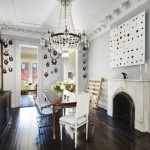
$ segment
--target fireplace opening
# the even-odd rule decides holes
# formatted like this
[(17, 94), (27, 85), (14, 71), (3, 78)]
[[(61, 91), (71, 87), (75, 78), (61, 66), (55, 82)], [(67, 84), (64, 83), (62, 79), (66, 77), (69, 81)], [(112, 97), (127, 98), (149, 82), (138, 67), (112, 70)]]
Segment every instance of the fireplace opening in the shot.
[(134, 127), (135, 113), (135, 109), (134, 104), (131, 98), (128, 94), (124, 92), (121, 92), (119, 93), (114, 97), (113, 102), (113, 116), (114, 118), (119, 120), (123, 122), (132, 127)]

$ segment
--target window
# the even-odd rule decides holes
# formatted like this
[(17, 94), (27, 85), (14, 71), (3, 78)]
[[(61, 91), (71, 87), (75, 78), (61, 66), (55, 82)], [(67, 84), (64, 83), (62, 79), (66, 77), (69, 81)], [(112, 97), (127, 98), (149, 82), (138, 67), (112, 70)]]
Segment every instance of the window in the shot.
[(34, 84), (36, 81), (37, 83), (37, 63), (33, 62), (22, 62), (21, 65), (21, 80), (28, 82), (26, 83), (32, 82)]
[(22, 62), (21, 65), (21, 80), (23, 80), (27, 82), (29, 81), (29, 62)]
[(38, 82), (37, 81), (37, 63), (32, 63), (32, 83)]

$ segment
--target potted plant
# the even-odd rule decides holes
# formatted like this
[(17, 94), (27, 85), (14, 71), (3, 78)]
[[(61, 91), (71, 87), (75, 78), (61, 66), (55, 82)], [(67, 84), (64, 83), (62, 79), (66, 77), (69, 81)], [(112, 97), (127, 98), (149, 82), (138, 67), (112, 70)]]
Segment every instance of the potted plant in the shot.
[(60, 97), (62, 97), (62, 93), (65, 88), (66, 90), (66, 83), (62, 81), (58, 81), (60, 82), (56, 82), (53, 86), (53, 89), (57, 92)]

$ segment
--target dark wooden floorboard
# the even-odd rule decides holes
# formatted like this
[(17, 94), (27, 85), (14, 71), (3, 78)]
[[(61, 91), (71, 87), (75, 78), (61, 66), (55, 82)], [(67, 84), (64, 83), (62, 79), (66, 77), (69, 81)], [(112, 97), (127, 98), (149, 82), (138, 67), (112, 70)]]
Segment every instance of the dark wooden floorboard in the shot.
[(35, 106), (35, 104), (34, 95), (30, 94), (31, 95), (21, 95), (21, 107), (31, 107)]
[[(14, 109), (12, 110), (13, 114), (12, 119), (9, 123), (3, 134), (2, 138), (2, 142), (0, 146), (0, 150), (74, 150), (74, 141), (72, 135), (68, 133), (64, 128), (63, 131), (63, 139), (64, 140), (60, 141), (59, 132), (59, 124), (58, 127), (56, 135), (57, 139), (55, 140), (52, 139), (52, 129), (45, 129), (41, 130), (47, 132), (47, 134), (45, 134), (39, 135), (36, 117), (36, 111), (35, 107), (29, 107), (27, 108)], [(125, 135), (121, 132), (115, 126), (111, 126), (107, 123), (104, 122), (100, 120), (100, 115), (106, 115), (106, 112), (102, 112), (99, 110), (93, 113), (90, 113), (90, 120), (94, 121), (96, 125), (90, 125), (89, 128), (89, 137), (87, 141), (85, 139), (85, 129), (86, 128), (82, 127), (78, 130), (78, 141), (77, 150), (149, 150), (150, 148), (150, 134), (147, 133), (141, 134), (141, 136), (134, 137), (134, 139), (129, 137)]]

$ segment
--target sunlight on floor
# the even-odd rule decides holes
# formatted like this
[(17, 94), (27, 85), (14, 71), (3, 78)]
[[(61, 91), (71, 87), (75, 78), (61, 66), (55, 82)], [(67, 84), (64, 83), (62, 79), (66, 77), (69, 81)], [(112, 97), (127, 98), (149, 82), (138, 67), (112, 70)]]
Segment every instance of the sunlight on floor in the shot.
[(22, 126), (26, 125), (24, 126), (30, 126), (31, 122), (33, 126), (34, 125), (37, 126), (36, 117), (37, 111), (36, 113), (36, 108), (34, 107), (30, 108), (32, 107), (28, 108), (21, 108), (20, 111), (20, 123)]

